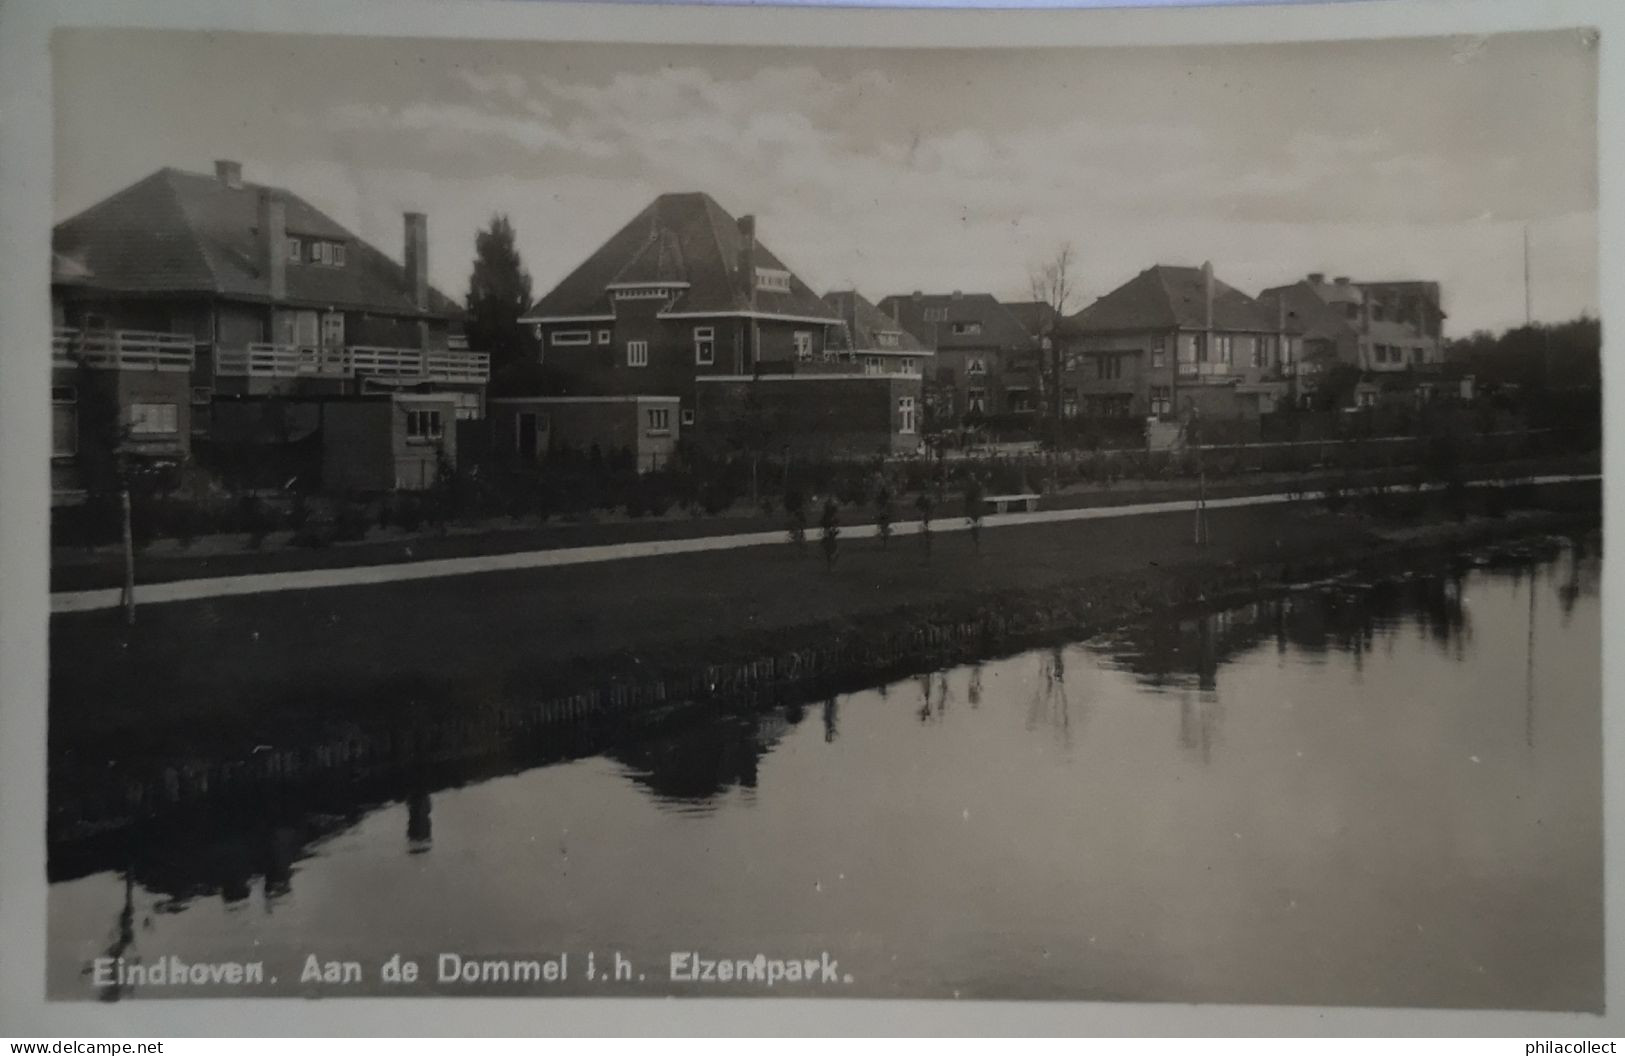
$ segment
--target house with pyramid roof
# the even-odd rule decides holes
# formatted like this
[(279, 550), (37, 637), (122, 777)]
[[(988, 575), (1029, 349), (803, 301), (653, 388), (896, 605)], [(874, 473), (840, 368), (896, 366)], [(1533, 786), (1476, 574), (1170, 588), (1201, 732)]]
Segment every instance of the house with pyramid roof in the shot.
[(680, 397), (682, 425), (694, 423), (696, 380), (705, 377), (737, 377), (795, 373), (799, 365), (822, 361), (840, 327), (840, 317), (758, 238), (754, 216), (733, 217), (707, 193), (663, 193), (626, 223), (532, 307), (523, 320), (535, 326), (543, 359), (563, 381), (568, 396), (661, 394)]
[(1199, 267), (1154, 265), (1068, 318), (1057, 328), (1070, 368), (1064, 377), (1063, 405), (1073, 401), (1085, 417), (1179, 419), (1194, 409), (1205, 417), (1254, 417), (1274, 410), (1278, 402), (1290, 397), (1301, 335), (1281, 315), (1215, 277), (1211, 263)]

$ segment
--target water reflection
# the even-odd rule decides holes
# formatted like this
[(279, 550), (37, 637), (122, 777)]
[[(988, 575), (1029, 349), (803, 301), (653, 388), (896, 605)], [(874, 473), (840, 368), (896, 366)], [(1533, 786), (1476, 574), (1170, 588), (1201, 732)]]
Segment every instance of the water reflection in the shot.
[[(553, 775), (551, 789), (591, 788), (570, 831), (592, 829), (592, 842), (657, 870), (667, 863), (637, 857), (641, 843), (655, 838), (627, 799), (719, 826), (743, 807), (772, 811), (788, 842), (776, 854), (793, 863), (800, 841), (817, 842), (826, 823), (838, 848), (851, 840), (852, 795), (913, 815), (886, 839), (911, 874), (963, 876), (974, 892), (983, 884), (966, 858), (981, 844), (915, 835), (937, 812), (968, 828), (991, 800), (955, 790), (988, 770), (1040, 830), (1078, 824), (1042, 813), (1060, 808), (1068, 819), (1095, 817), (1105, 802), (1133, 802), (1161, 774), (1209, 775), (1244, 760), (1249, 783), (1236, 790), (1251, 814), (1288, 809), (1302, 789), (1271, 799), (1250, 782), (1285, 781), (1293, 755), (1260, 757), (1261, 747), (1360, 736), (1395, 738), (1378, 752), (1436, 750), (1463, 758), (1469, 750), (1427, 724), (1425, 700), (1405, 719), (1381, 712), (1383, 689), (1348, 692), (1349, 679), (1394, 687), (1393, 654), (1409, 649), (1431, 661), (1484, 663), (1486, 647), (1515, 650), (1523, 685), (1506, 678), (1507, 700), (1475, 699), (1474, 707), (1499, 707), (1532, 757), (1538, 734), (1568, 745), (1575, 727), (1548, 718), (1553, 672), (1535, 661), (1599, 589), (1596, 544), (1580, 543), (1546, 564), (1505, 564), (1493, 554), (1440, 572), (1380, 582), (1339, 581), (1215, 612), (1179, 614), (1091, 640), (915, 676), (875, 691), (746, 713), (719, 711), (582, 757), (594, 770), (568, 762), (521, 770), (520, 781)], [(368, 819), (386, 817), (387, 855), (458, 874), (459, 848), (511, 840), (514, 854), (538, 831), (527, 819), (553, 802), (541, 792), (526, 793), (493, 813), (456, 806), (495, 787), (494, 773), (419, 777), (392, 796), (318, 805), (280, 804), (191, 822), (75, 854), (52, 848), (53, 883), (104, 874), (117, 878), (84, 928), (97, 953), (139, 958), (145, 905), (162, 927), (211, 899), (228, 914), (253, 906), (266, 916), (290, 906), (304, 869), (325, 869), (322, 898), (355, 899), (341, 868), (368, 840)], [(1164, 850), (1130, 843), (1127, 878), (1099, 871), (1108, 857), (1065, 858), (1068, 840), (1056, 838), (1055, 859), (1023, 882), (1093, 875), (1093, 889), (1135, 899), (1133, 869)], [(1093, 774), (1093, 794), (1024, 801), (1020, 790), (1066, 768), (1075, 757), (1082, 768), (1069, 783)], [(1317, 824), (1341, 835), (1357, 802), (1353, 791), (1332, 789)], [(982, 834), (1014, 868), (1037, 852), (1014, 833)], [(1449, 669), (1407, 658), (1415, 677), (1449, 679)], [(891, 904), (873, 909), (872, 927), (916, 911)], [(1324, 691), (1342, 712), (1311, 711), (1327, 702), (1286, 696)], [(1212, 834), (1186, 834), (1198, 861), (1220, 861), (1198, 843)], [(863, 927), (865, 920), (816, 925), (802, 921), (797, 927)], [(1347, 775), (1350, 789), (1370, 784), (1368, 772)], [(1440, 836), (1430, 832), (1416, 847), (1433, 848)], [(1488, 715), (1474, 715), (1474, 731), (1490, 726)], [(1335, 754), (1318, 764), (1339, 775)], [(1508, 610), (1524, 640), (1509, 636)], [(988, 916), (982, 925), (1002, 934), (1000, 922)], [(116, 986), (97, 995), (117, 1000)]]

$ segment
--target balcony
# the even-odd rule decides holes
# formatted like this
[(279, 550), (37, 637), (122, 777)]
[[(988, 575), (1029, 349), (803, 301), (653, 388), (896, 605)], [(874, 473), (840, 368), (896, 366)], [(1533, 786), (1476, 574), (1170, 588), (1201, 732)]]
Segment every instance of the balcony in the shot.
[(191, 372), (194, 362), (194, 337), (186, 334), (131, 330), (78, 330), (70, 328), (57, 328), (53, 335), (52, 366), (58, 368), (71, 368), (81, 365), (99, 369), (171, 372)]
[(1231, 373), (1231, 363), (1220, 361), (1182, 362), (1178, 364), (1178, 377), (1183, 378), (1189, 378), (1217, 380), (1227, 379)]
[(430, 350), (361, 346), (334, 348), (254, 343), (243, 348), (218, 350), (215, 357), (215, 373), (220, 376), (296, 379), (344, 379), (367, 377), (414, 381), (485, 383), (489, 378), (489, 353), (460, 350)]

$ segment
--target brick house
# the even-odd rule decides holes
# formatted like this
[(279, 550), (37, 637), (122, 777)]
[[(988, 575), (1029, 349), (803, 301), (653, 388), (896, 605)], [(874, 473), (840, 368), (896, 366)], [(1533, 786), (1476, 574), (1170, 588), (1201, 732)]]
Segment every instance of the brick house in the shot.
[(935, 353), (930, 374), (925, 378), (924, 395), (936, 423), (962, 422), (967, 415), (979, 416), (1036, 413), (1042, 405), (1043, 383), (1038, 340), (990, 293), (925, 294), (916, 290), (913, 294), (888, 296), (878, 304), (881, 311), (895, 319), (925, 347)]
[(838, 335), (841, 358), (868, 374), (896, 373), (922, 376), (930, 371), (934, 353), (897, 321), (855, 291), (832, 291), (825, 294), (824, 301), (840, 317), (841, 329)]
[(757, 238), (754, 216), (733, 217), (706, 193), (667, 193), (655, 199), (534, 305), (522, 321), (535, 325), (543, 360), (562, 380), (563, 396), (668, 394), (680, 398), (680, 426), (694, 425), (697, 381), (704, 377), (795, 373), (803, 366), (822, 361), (840, 324), (839, 316)]
[(1376, 401), (1380, 382), (1401, 387), (1428, 386), (1443, 363), (1443, 313), (1439, 283), (1418, 281), (1363, 283), (1339, 275), (1328, 281), (1323, 273), (1310, 273), (1303, 281), (1262, 291), (1258, 300), (1270, 311), (1277, 312), (1304, 334), (1299, 394), (1311, 397), (1320, 376), (1337, 364), (1355, 367), (1365, 376), (1352, 393), (1355, 402), (1368, 405)]
[(681, 434), (679, 399), (674, 396), (610, 395), (550, 397), (492, 397), (487, 422), (491, 452), (505, 458), (512, 453), (519, 461), (532, 463), (565, 446), (584, 453), (595, 447), (604, 455), (623, 451), (630, 455), (639, 473), (663, 468), (675, 453)]
[(83, 433), (73, 380), (88, 370), (117, 374), (116, 403), (128, 450), (186, 458), (194, 436), (208, 435), (214, 397), (244, 395), (316, 396), (398, 391), (447, 394), (460, 418), (481, 414), (489, 357), (465, 349), (461, 308), (428, 284), (428, 222), (422, 213), (404, 214), (402, 264), (360, 239), (291, 191), (244, 181), (239, 163), (222, 160), (210, 176), (165, 167), (55, 226), (53, 233), (53, 405), (62, 453), (71, 446), (68, 436)]
[(1193, 408), (1210, 417), (1245, 417), (1273, 411), (1279, 401), (1290, 398), (1298, 354), (1299, 332), (1254, 299), (1215, 278), (1210, 263), (1199, 267), (1154, 265), (1065, 320), (1058, 329), (1066, 365), (1062, 386), (1076, 389), (1083, 415), (1107, 417), (1178, 417)]

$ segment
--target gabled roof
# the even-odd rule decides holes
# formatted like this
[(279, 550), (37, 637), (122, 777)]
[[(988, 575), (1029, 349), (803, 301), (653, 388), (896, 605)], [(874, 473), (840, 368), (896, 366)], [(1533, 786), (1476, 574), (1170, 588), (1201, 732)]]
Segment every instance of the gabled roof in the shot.
[(1057, 315), (1053, 306), (1047, 301), (1002, 302), (1007, 309), (1032, 336), (1041, 337), (1052, 327)]
[[(612, 315), (614, 306), (607, 289), (615, 284), (672, 284), (678, 294), (666, 311), (674, 313), (758, 313), (835, 321), (833, 313), (802, 280), (791, 272), (788, 291), (755, 289), (755, 276), (741, 274), (739, 263), (744, 241), (739, 222), (706, 193), (664, 193), (648, 205), (532, 307), (526, 319), (564, 318)], [(758, 238), (754, 250), (755, 268), (789, 272), (788, 268)]]
[(1284, 317), (1287, 329), (1298, 331), (1309, 337), (1336, 340), (1354, 335), (1357, 331), (1346, 315), (1346, 304), (1359, 302), (1363, 297), (1356, 288), (1352, 300), (1347, 290), (1339, 288), (1338, 284), (1316, 283), (1301, 280), (1288, 286), (1267, 289), (1260, 294), (1258, 300), (1266, 312), (1278, 318)]
[[(832, 291), (824, 295), (824, 302), (838, 314), (845, 328), (849, 349), (856, 351), (881, 350), (930, 354), (918, 339), (896, 320), (879, 309), (856, 291)], [(892, 343), (883, 345), (879, 339), (880, 334), (896, 335)]]
[[(1165, 265), (1154, 265), (1067, 319), (1066, 330), (1071, 333), (1118, 332), (1151, 329), (1201, 329), (1207, 327), (1205, 283), (1203, 268)], [(1212, 327), (1217, 330), (1274, 331), (1279, 321), (1252, 298), (1215, 278)]]
[(347, 260), (343, 267), (289, 263), (286, 270), (287, 303), (342, 307), (399, 315), (459, 316), (463, 309), (431, 287), (427, 314), (417, 310), (403, 266), (360, 239), (300, 197), (284, 189), (246, 182), (230, 187), (215, 177), (165, 167), (57, 225), (53, 231), (54, 273), (67, 275), (78, 269), (80, 285), (127, 294), (203, 294), (262, 301), (269, 300), (269, 286), (261, 260), (258, 230), (260, 192), (267, 189), (285, 203), (287, 234), (344, 242)]
[[(880, 302), (880, 309), (895, 318), (926, 347), (941, 351), (969, 349), (1034, 350), (1039, 344), (1017, 318), (989, 293), (918, 294), (889, 295)], [(955, 334), (953, 323), (980, 323), (980, 334)], [(927, 309), (941, 312), (943, 319), (926, 320)]]

